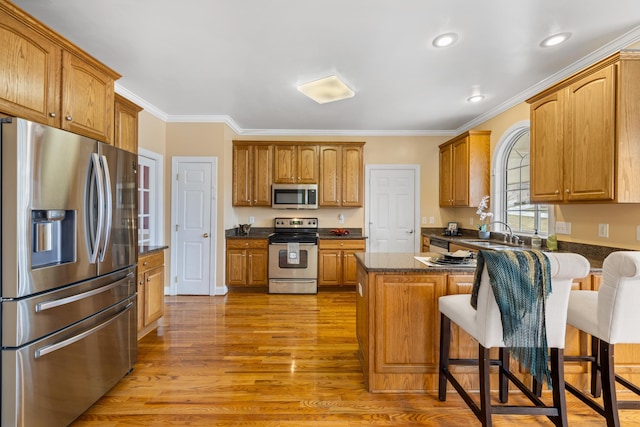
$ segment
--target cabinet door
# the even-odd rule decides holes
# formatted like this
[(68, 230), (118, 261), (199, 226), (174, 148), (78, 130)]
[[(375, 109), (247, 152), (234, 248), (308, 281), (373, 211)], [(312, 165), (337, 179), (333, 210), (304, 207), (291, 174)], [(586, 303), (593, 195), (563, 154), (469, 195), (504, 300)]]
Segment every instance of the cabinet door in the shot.
[(145, 311), (145, 274), (138, 274), (137, 295), (137, 331), (140, 331), (145, 325), (144, 321)]
[(61, 52), (60, 48), (28, 27), (4, 13), (0, 13), (0, 73), (2, 80), (0, 87), (0, 111), (7, 114), (13, 115), (52, 126), (59, 126)]
[(337, 286), (342, 284), (342, 251), (338, 250), (319, 250), (318, 267), (318, 285), (326, 285)]
[(530, 145), (530, 160), (531, 164), (530, 177), (531, 193), (530, 197), (532, 202), (545, 203), (562, 201), (564, 196), (563, 171), (564, 156), (563, 103), (562, 92), (555, 92), (531, 105), (530, 111), (531, 123), (530, 130), (531, 134)]
[(565, 148), (565, 186), (569, 191), (565, 196), (566, 201), (614, 200), (615, 122), (616, 93), (615, 78), (616, 63), (603, 69), (588, 75), (570, 86), (568, 90), (567, 106), (568, 116), (566, 128), (566, 140), (570, 142)]
[(342, 284), (347, 285), (355, 285), (357, 282), (357, 263), (356, 259), (354, 255), (357, 252), (364, 252), (364, 250), (344, 250), (343, 253), (343, 279)]
[(269, 145), (257, 145), (253, 147), (253, 161), (252, 186), (252, 206), (271, 206), (271, 189), (273, 164), (272, 160), (273, 156), (273, 148)]
[(297, 183), (314, 184), (318, 184), (318, 171), (319, 167), (318, 152), (318, 147), (314, 145), (301, 145), (297, 147)]
[(249, 145), (234, 145), (233, 150), (232, 204), (234, 206), (251, 206), (252, 178), (252, 147)]
[(295, 169), (296, 165), (296, 150), (294, 145), (274, 145), (274, 158), (273, 181), (275, 183), (296, 183), (296, 173)]
[(453, 206), (469, 206), (469, 143), (470, 145), (469, 137), (467, 137), (452, 143), (452, 184)]
[(340, 178), (342, 170), (342, 147), (338, 146), (320, 146), (320, 165), (319, 206), (328, 207), (335, 207), (340, 206), (340, 202), (342, 195), (342, 186)]
[(447, 207), (452, 206), (453, 200), (452, 173), (452, 162), (453, 158), (452, 151), (452, 145), (448, 145), (441, 148), (439, 154), (439, 165), (440, 169), (439, 180), (439, 203), (441, 207)]
[(227, 249), (226, 262), (226, 269), (227, 285), (244, 285), (246, 281), (246, 271), (247, 267), (246, 260), (246, 250), (238, 249)]
[(343, 146), (342, 151), (342, 206), (347, 207), (359, 207), (363, 206), (363, 147), (359, 146)]
[(251, 286), (264, 285), (268, 285), (268, 251), (261, 249), (248, 250), (248, 260), (247, 285)]
[(115, 95), (114, 112), (115, 115), (114, 120), (115, 131), (114, 138), (114, 146), (135, 154), (138, 154), (138, 113), (141, 109), (133, 103), (117, 94)]
[(62, 95), (62, 110), (61, 127), (66, 130), (108, 143), (113, 143), (113, 128), (114, 82), (112, 78), (83, 60), (68, 52), (63, 52)]
[(164, 314), (164, 267), (157, 267), (145, 273), (145, 288), (145, 326), (158, 319)]

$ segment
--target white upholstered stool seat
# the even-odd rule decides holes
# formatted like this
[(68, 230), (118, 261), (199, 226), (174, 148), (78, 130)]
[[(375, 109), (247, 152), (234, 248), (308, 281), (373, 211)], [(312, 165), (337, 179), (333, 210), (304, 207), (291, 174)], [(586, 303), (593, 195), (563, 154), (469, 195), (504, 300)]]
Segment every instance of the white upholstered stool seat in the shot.
[(603, 406), (569, 383), (566, 384), (566, 389), (606, 418), (608, 427), (619, 426), (618, 409), (640, 409), (640, 403), (636, 401), (618, 402), (615, 385), (616, 381), (639, 395), (640, 388), (614, 373), (614, 344), (635, 344), (640, 342), (640, 252), (632, 251), (618, 251), (610, 254), (605, 260), (603, 266), (603, 280), (598, 291), (572, 291), (569, 300), (567, 323), (592, 336), (591, 355), (574, 357), (567, 356), (565, 360), (582, 360), (591, 362), (591, 395), (598, 398), (602, 391)]
[[(551, 281), (551, 292), (546, 300), (545, 318), (547, 346), (551, 351), (551, 376), (553, 388), (553, 406), (548, 406), (515, 376), (509, 370), (509, 352), (503, 340), (503, 329), (499, 307), (493, 292), (486, 265), (483, 269), (477, 296), (477, 309), (472, 308), (470, 295), (448, 295), (439, 298), (439, 309), (441, 313), (439, 382), (439, 400), (445, 401), (447, 382), (451, 383), (485, 427), (492, 424), (492, 414), (528, 414), (548, 416), (556, 425), (567, 425), (566, 402), (564, 397), (563, 356), (568, 300), (573, 280), (587, 276), (590, 268), (588, 261), (580, 255), (568, 253), (548, 253)], [(478, 342), (479, 355), (477, 359), (449, 359), (450, 341), (450, 325), (452, 321)], [(499, 401), (505, 403), (508, 399), (508, 381), (513, 382), (536, 406), (520, 406), (492, 405), (490, 400), (489, 365), (497, 365), (499, 369)], [(479, 365), (480, 385), (480, 404), (478, 405), (450, 371), (449, 365), (471, 365)], [(489, 356), (489, 349), (494, 347), (500, 348), (499, 359), (491, 360)]]

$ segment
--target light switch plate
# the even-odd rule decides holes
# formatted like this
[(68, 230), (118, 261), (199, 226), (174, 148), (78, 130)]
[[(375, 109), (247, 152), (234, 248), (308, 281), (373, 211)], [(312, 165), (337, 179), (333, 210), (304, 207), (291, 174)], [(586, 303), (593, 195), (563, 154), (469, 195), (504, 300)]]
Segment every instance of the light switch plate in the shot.
[(555, 225), (555, 232), (558, 234), (563, 234), (570, 235), (571, 233), (571, 223), (569, 222), (556, 222)]
[(598, 227), (598, 233), (599, 237), (608, 238), (609, 236), (609, 224), (599, 224)]

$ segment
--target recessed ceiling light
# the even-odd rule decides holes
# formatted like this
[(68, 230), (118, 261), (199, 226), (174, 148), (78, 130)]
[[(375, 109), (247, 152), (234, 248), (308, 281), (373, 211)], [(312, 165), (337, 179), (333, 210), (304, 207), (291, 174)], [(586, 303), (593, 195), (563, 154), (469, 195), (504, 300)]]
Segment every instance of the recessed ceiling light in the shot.
[(564, 33), (560, 33), (552, 35), (544, 39), (540, 44), (541, 47), (550, 47), (555, 46), (564, 42), (571, 37), (571, 33), (567, 32), (562, 32)]
[(482, 101), (485, 97), (484, 95), (476, 95), (469, 97), (467, 100), (468, 102), (475, 103)]
[(434, 39), (432, 43), (434, 47), (440, 48), (449, 46), (456, 42), (459, 36), (455, 33), (446, 33), (438, 36)]
[(297, 86), (297, 90), (304, 94), (313, 100), (320, 104), (331, 102), (353, 97), (356, 94), (349, 87), (336, 76), (334, 75), (328, 77), (302, 84)]

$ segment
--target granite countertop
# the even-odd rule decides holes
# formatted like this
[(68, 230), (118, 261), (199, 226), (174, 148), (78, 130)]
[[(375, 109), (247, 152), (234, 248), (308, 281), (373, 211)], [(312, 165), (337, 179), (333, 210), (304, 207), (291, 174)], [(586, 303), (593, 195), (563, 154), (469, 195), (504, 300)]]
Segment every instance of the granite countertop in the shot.
[[(230, 239), (267, 239), (274, 231), (273, 227), (253, 227), (249, 230), (249, 234), (244, 234), (240, 232), (239, 228), (234, 228), (225, 230), (225, 238)], [(319, 228), (318, 233), (320, 239), (366, 239), (366, 236), (363, 236), (361, 228), (349, 228), (350, 234), (343, 236), (335, 235), (329, 231), (335, 228)]]
[(356, 253), (355, 256), (359, 264), (368, 272), (409, 273), (421, 273), (425, 274), (444, 273), (466, 273), (473, 274), (475, 271), (475, 265), (467, 266), (451, 265), (430, 267), (419, 261), (414, 258), (415, 256), (426, 257), (436, 257), (441, 256), (441, 254), (426, 252), (418, 254), (412, 253), (368, 253)]
[(167, 249), (169, 247), (166, 245), (142, 245), (144, 246), (139, 246), (138, 255), (141, 256), (147, 255)]

